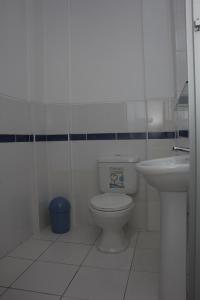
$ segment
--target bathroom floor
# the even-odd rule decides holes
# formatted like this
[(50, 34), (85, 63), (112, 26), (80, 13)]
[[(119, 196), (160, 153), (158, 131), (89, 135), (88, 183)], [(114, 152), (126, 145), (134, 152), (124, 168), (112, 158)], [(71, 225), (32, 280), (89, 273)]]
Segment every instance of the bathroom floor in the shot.
[(95, 227), (73, 229), (70, 233), (59, 235), (53, 234), (48, 227), (39, 234), (26, 241), (5, 257), (0, 260), (0, 298), (3, 300), (98, 300), (158, 300), (159, 258), (159, 237), (158, 233), (146, 232), (135, 233), (132, 238), (130, 247), (122, 253), (116, 254), (106, 254), (98, 252), (94, 245), (98, 238), (99, 232)]

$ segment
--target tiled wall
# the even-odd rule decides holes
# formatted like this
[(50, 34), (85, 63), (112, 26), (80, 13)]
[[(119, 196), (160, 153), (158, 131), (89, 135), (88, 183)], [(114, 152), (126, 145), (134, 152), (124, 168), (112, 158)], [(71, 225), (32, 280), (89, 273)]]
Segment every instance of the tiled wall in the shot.
[[(1, 132), (0, 138), (2, 155), (1, 156), (2, 198), (5, 203), (1, 219), (2, 224), (1, 228), (7, 228), (7, 233), (13, 232), (13, 222), (22, 221), (21, 226), (15, 226), (16, 234), (16, 240), (21, 239), (29, 235), (32, 229), (30, 220), (40, 223), (41, 228), (48, 223), (48, 203), (54, 196), (61, 195), (70, 199), (72, 206), (73, 223), (92, 224), (88, 210), (88, 202), (91, 197), (99, 192), (96, 163), (98, 156), (114, 154), (121, 154), (137, 156), (142, 160), (171, 155), (170, 149), (175, 142), (175, 123), (173, 111), (173, 101), (165, 100), (133, 101), (118, 103), (94, 103), (84, 105), (47, 104), (31, 103), (33, 104), (6, 97), (1, 97), (0, 104), (2, 113), (0, 122)], [(146, 184), (140, 176), (139, 193), (134, 197), (136, 204), (132, 220), (132, 225), (140, 229), (159, 230), (159, 198), (157, 192)], [(3, 136), (6, 132), (11, 137), (16, 134), (14, 142), (4, 143)], [(9, 249), (15, 241), (4, 241)], [(14, 201), (18, 209), (11, 209)], [(9, 207), (13, 213), (7, 218)], [(180, 129), (185, 129), (184, 124), (180, 124)], [(29, 140), (23, 139), (29, 135)], [(20, 177), (15, 173), (20, 171)], [(34, 218), (38, 214), (39, 220)]]
[(22, 241), (30, 236), (33, 231), (47, 224), (48, 186), (47, 158), (45, 143), (41, 143), (33, 144), (33, 132), (43, 133), (46, 126), (45, 109), (42, 103), (43, 99), (43, 47), (42, 40), (43, 36), (42, 7), (42, 1), (10, 0), (2, 0), (0, 3), (0, 17), (1, 21), (0, 32), (1, 47), (0, 56), (0, 147), (0, 188), (1, 194), (0, 225), (0, 257), (9, 251)]
[[(176, 85), (176, 98), (180, 98), (179, 97), (185, 85), (185, 82), (188, 81), (187, 58), (187, 54), (186, 31), (186, 16), (185, 1), (179, 0), (175, 0), (172, 7), (173, 9), (174, 31), (174, 41), (175, 59), (176, 65), (175, 63)], [(177, 134), (177, 138), (176, 143), (180, 146), (189, 146), (189, 120), (188, 109), (187, 105), (185, 106), (177, 106), (175, 115)]]
[[(33, 165), (32, 154), (32, 147), (31, 143), (22, 142), (14, 143), (4, 142), (0, 144), (0, 189), (1, 193), (0, 200), (1, 205), (0, 214), (0, 235), (1, 239), (0, 248), (0, 256), (4, 254), (8, 249), (12, 249), (18, 243), (28, 237), (32, 231), (32, 216), (30, 208), (31, 204), (32, 186), (32, 174), (31, 170)], [(2, 134), (12, 134), (25, 135), (30, 134), (30, 119), (29, 108), (27, 102), (0, 96), (0, 132), (1, 142), (3, 138)], [(11, 136), (7, 136), (7, 140), (13, 140)], [(4, 136), (4, 141), (6, 141), (6, 136)]]
[[(0, 30), (0, 39), (4, 41), (0, 58), (1, 67), (0, 74), (0, 92), (10, 96), (0, 98), (0, 159), (1, 163), (0, 176), (2, 204), (0, 223), (3, 237), (3, 247), (0, 251), (1, 256), (6, 249), (10, 249), (30, 234), (33, 229), (29, 217), (33, 217), (34, 228), (43, 227), (48, 223), (48, 203), (56, 194), (68, 197), (72, 204), (73, 223), (92, 224), (88, 211), (88, 200), (98, 192), (96, 161), (99, 156), (119, 153), (139, 156), (140, 160), (171, 155), (171, 147), (174, 142), (176, 128), (187, 129), (178, 120), (184, 120), (182, 113), (178, 113), (178, 118), (174, 117), (175, 80), (171, 12), (171, 0), (72, 0), (15, 0), (1, 0), (0, 18), (3, 25)], [(144, 180), (140, 178), (139, 193), (135, 196), (136, 206), (132, 220), (132, 225), (140, 229), (159, 230), (159, 200), (157, 192), (145, 184)]]

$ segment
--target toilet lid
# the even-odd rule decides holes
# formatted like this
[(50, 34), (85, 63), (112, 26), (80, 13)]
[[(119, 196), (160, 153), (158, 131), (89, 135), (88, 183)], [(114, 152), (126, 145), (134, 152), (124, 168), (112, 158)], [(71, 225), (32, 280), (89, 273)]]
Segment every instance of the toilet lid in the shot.
[(104, 194), (98, 195), (92, 198), (90, 201), (91, 206), (95, 209), (103, 211), (114, 211), (126, 209), (130, 207), (133, 202), (132, 198), (129, 196), (124, 194), (112, 193), (106, 193)]

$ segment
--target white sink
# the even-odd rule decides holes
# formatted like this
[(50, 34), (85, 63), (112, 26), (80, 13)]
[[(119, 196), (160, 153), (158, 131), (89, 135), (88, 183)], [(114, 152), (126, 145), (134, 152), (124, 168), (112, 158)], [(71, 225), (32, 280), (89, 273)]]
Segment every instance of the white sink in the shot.
[(141, 162), (137, 164), (137, 170), (143, 174), (148, 183), (154, 187), (158, 190), (164, 192), (182, 192), (188, 190), (189, 182), (189, 155), (182, 155), (184, 156), (179, 156), (163, 158), (150, 160)]
[(161, 252), (160, 275), (160, 283), (159, 300), (186, 300), (186, 247), (187, 217), (187, 193), (189, 185), (189, 172), (190, 166), (189, 159), (189, 155), (184, 155), (182, 156), (170, 157), (145, 161), (141, 162), (137, 164), (137, 170), (144, 175), (146, 181), (160, 192), (160, 205), (161, 223), (160, 227), (161, 239)]

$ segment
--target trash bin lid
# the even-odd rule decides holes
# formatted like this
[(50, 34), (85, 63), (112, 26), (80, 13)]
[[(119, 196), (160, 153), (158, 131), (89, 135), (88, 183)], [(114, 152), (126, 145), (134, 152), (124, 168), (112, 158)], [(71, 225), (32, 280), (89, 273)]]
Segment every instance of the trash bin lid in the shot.
[(49, 205), (49, 208), (50, 212), (60, 213), (69, 211), (71, 207), (70, 202), (66, 199), (62, 197), (57, 197), (53, 199)]

